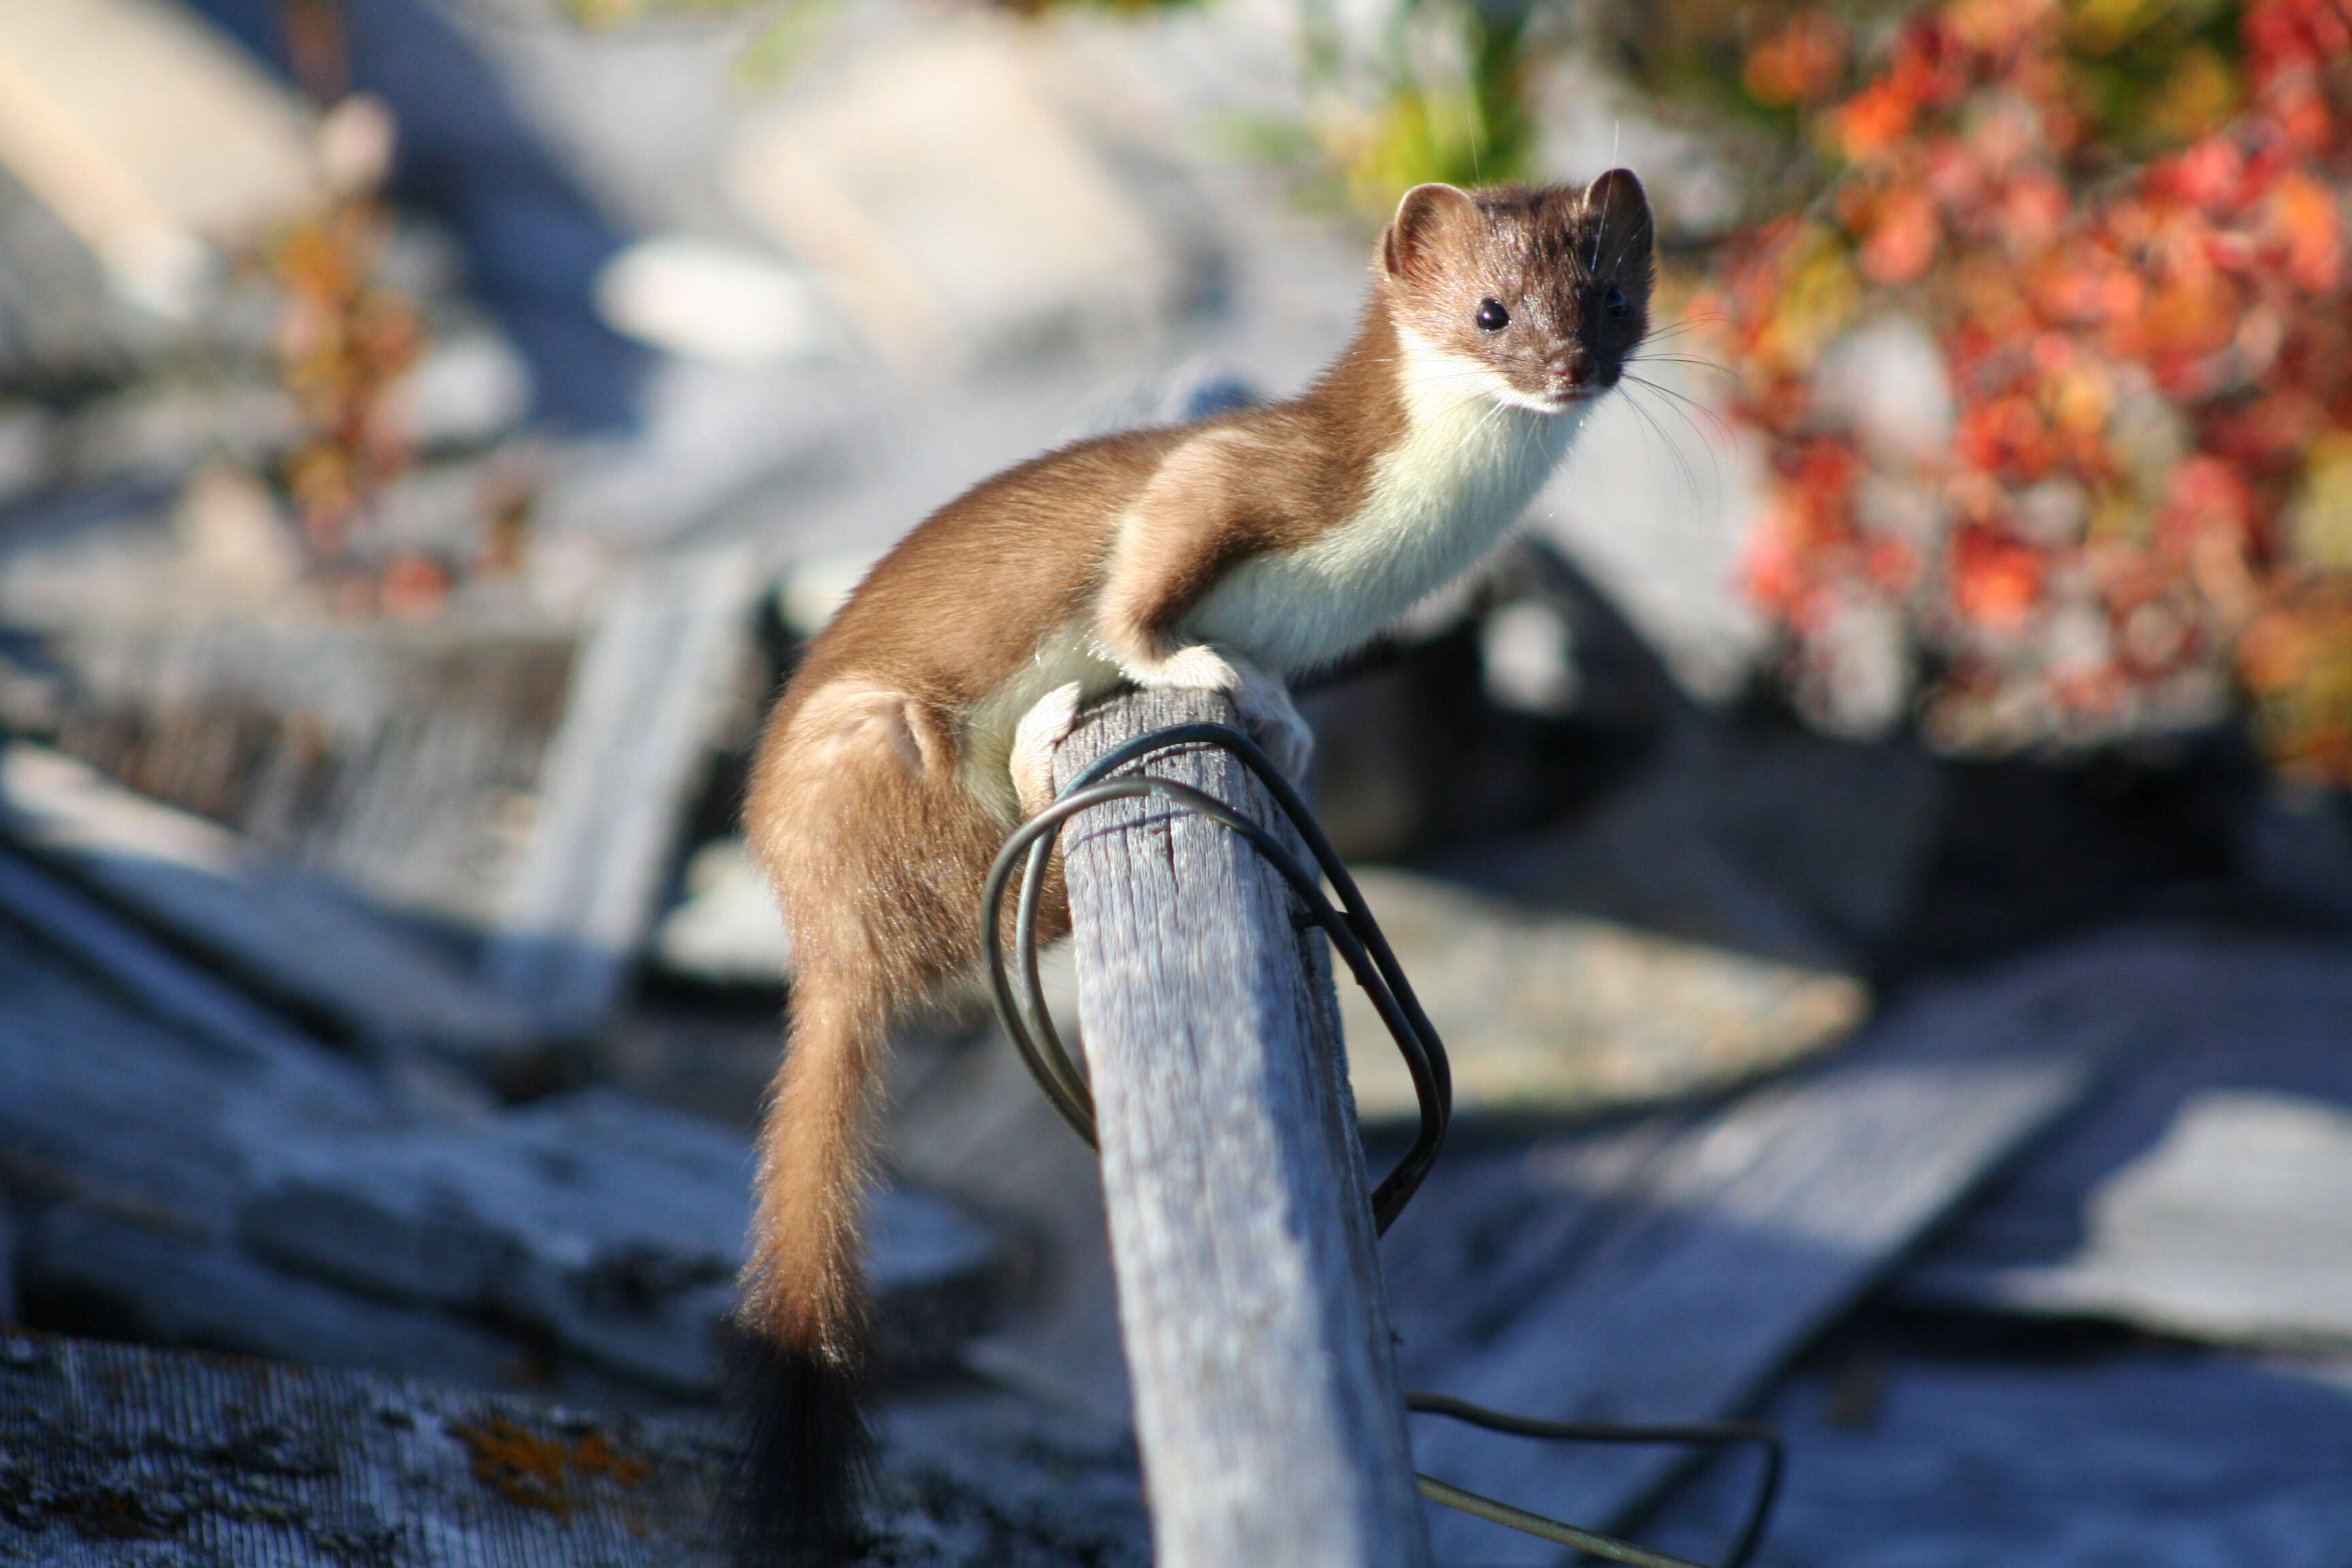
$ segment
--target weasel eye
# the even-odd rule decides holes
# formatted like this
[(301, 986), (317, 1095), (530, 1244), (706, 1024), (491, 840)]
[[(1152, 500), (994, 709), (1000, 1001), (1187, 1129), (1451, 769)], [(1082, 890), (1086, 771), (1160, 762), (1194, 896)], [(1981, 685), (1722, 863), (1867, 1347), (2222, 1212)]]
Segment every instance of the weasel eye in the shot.
[(1508, 312), (1501, 303), (1492, 299), (1487, 299), (1481, 303), (1474, 317), (1476, 325), (1485, 331), (1497, 331), (1507, 326), (1510, 319)]
[(1603, 301), (1603, 307), (1607, 313), (1613, 317), (1624, 317), (1629, 311), (1628, 302), (1621, 289), (1613, 286), (1608, 291)]

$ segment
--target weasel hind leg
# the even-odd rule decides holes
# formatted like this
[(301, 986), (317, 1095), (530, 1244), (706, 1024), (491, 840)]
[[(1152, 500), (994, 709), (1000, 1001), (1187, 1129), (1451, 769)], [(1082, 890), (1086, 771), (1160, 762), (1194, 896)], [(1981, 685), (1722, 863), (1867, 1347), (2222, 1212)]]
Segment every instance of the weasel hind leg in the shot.
[(812, 690), (763, 741), (745, 815), (748, 833), (775, 887), (793, 939), (794, 960), (786, 1051), (760, 1136), (753, 1217), (737, 1321), (748, 1343), (737, 1367), (736, 1392), (749, 1402), (751, 1447), (739, 1501), (742, 1561), (798, 1568), (843, 1561), (852, 1554), (872, 1456), (865, 1415), (871, 1340), (860, 1223), (873, 1173), (887, 1043), (893, 1024), (938, 999), (974, 966), (980, 889), (1005, 826), (959, 783), (954, 731), (935, 704), (877, 682), (845, 677)]

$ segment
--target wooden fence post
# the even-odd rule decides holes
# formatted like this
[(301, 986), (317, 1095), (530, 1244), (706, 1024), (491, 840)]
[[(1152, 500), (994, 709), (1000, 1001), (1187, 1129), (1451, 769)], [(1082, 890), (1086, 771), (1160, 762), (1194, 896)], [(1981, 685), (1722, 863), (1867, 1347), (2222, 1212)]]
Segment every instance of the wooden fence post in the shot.
[[(1081, 1029), (1096, 1105), (1113, 1260), (1159, 1568), (1426, 1568), (1430, 1559), (1405, 1435), (1390, 1328), (1324, 941), (1295, 924), (1292, 893), (1244, 839), (1202, 816), (1156, 800), (1121, 800), (1081, 815), (1064, 833), (1076, 949)], [(1222, 696), (1154, 691), (1117, 697), (1090, 712), (1056, 758), (1064, 781), (1118, 743), (1173, 723), (1236, 719)], [(1156, 753), (1132, 767), (1193, 784), (1268, 824), (1307, 858), (1247, 770), (1222, 751), (1192, 748)]]

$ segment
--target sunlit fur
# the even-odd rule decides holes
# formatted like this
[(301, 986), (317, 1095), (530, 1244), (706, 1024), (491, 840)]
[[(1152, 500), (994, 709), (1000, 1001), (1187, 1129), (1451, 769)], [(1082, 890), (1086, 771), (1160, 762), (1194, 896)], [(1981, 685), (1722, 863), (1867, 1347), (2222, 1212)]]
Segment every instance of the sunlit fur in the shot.
[(1404, 408), (1402, 437), (1377, 458), (1362, 501), (1345, 523), (1295, 549), (1263, 552), (1236, 564), (1181, 623), (1186, 638), (1237, 649), (1269, 669), (1290, 676), (1328, 664), (1486, 556), (1513, 525), (1565, 453), (1589, 406), (1580, 402), (1556, 413), (1528, 408), (1516, 388), (1480, 363), (1437, 350), (1402, 330), (1396, 374)]
[[(1648, 319), (1651, 217), (1637, 180), (1619, 170), (1582, 189), (1413, 190), (1383, 236), (1359, 332), (1333, 366), (1296, 399), (1181, 427), (1129, 432), (1063, 447), (985, 480), (920, 523), (874, 570), (803, 656), (764, 730), (745, 811), (748, 839), (773, 882), (796, 954), (786, 1054), (763, 1127), (740, 1321), (751, 1345), (740, 1391), (755, 1407), (742, 1517), (747, 1562), (802, 1565), (839, 1562), (852, 1552), (869, 1448), (859, 1407), (871, 1344), (858, 1225), (873, 1155), (883, 1051), (893, 1025), (959, 987), (976, 965), (981, 885), (997, 847), (1046, 787), (1038, 775), (1073, 704), (1121, 681), (1233, 689), (1245, 716), (1296, 720), (1272, 679), (1334, 660), (1475, 563), (1502, 536), (1567, 447), (1592, 400), (1614, 385)], [(1067, 927), (1056, 865), (1041, 911), (1048, 937)], [(1507, 330), (1483, 331), (1475, 317), (1488, 297), (1511, 309)]]

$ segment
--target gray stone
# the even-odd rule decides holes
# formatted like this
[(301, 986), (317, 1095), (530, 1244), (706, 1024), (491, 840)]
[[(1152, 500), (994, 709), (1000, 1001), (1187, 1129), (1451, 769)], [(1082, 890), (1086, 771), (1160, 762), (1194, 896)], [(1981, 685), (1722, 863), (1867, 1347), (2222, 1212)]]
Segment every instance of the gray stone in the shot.
[[(79, 759), (19, 740), (0, 752), (0, 828), (59, 870), (272, 994), (341, 1024), (372, 1046), (431, 1049), (493, 1073), (522, 1071), (542, 1061), (546, 1039), (530, 1016), (473, 982), (455, 962), (324, 878), (305, 873), (260, 852), (251, 840), (208, 820), (129, 790)], [(265, 640), (260, 656), (303, 657), (295, 647)], [(131, 647), (108, 650), (133, 665), (142, 661)], [(158, 662), (168, 667), (171, 638), (165, 637)]]
[(369, 1299), (262, 1262), (215, 1238), (150, 1226), (92, 1208), (66, 1204), (47, 1211), (27, 1228), (25, 1288), (52, 1319), (62, 1313), (121, 1338), (246, 1353), (310, 1365), (408, 1373), (481, 1388), (516, 1387), (530, 1378), (535, 1356), (523, 1342), (441, 1311), (409, 1310)]
[(1153, 335), (1182, 298), (1182, 265), (1112, 159), (1103, 155), (1051, 89), (1055, 53), (1047, 41), (978, 16), (916, 31), (834, 60), (821, 83), (747, 120), (737, 133), (726, 163), (730, 192), (745, 213), (822, 275), (842, 316), (903, 368), (923, 374), (1056, 343)]
[[(1590, 1112), (1708, 1092), (1789, 1065), (1845, 1037), (1868, 1012), (1869, 991), (1853, 979), (1661, 936), (1618, 923), (1514, 904), (1442, 879), (1382, 868), (1362, 868), (1356, 878), (1451, 1058), (1456, 1110), (1467, 1112)], [(1363, 990), (1343, 982), (1339, 994), (1357, 1107), (1366, 1121), (1412, 1119), (1418, 1104), (1404, 1061)]]
[[(279, 1144), (297, 1127), (321, 1140), (383, 1124), (392, 1111), (355, 1067), (320, 1052), (309, 1060), (279, 1043), (190, 1032), (114, 1001), (55, 950), (12, 933), (0, 942), (0, 990), (9, 1000), (0, 1014), (0, 1140), (11, 1184), (46, 1200), (75, 1199), (205, 1234), (226, 1234), (257, 1153)], [(149, 952), (145, 975), (171, 975), (164, 959)], [(233, 1015), (206, 1007), (204, 1016), (214, 1022)]]
[(1751, 732), (1695, 714), (1680, 718), (1654, 759), (1592, 810), (1561, 825), (1436, 858), (1432, 870), (1536, 906), (1580, 910), (1800, 964), (1833, 969), (1853, 967), (1875, 945), (1892, 939), (1911, 910), (1917, 884), (1944, 819), (1949, 785), (1934, 761), (1902, 744), (1854, 745), (1790, 732)]
[[(730, 1309), (749, 1215), (750, 1146), (736, 1133), (608, 1090), (587, 1090), (476, 1127), (401, 1130), (285, 1148), (238, 1211), (238, 1234), (264, 1257), (367, 1292), (463, 1310), (494, 1309), (546, 1329), (562, 1345), (614, 1372), (686, 1394), (716, 1387), (719, 1326)], [(918, 1194), (887, 1190), (875, 1201), (874, 1271), (886, 1348), (896, 1366), (935, 1364), (974, 1325), (997, 1255), (991, 1237), (943, 1204)]]
[(2187, 1100), (2159, 1144), (2106, 1178), (2088, 1194), (2083, 1217), (2087, 1233), (2081, 1248), (2056, 1263), (1921, 1274), (1919, 1287), (2040, 1313), (2116, 1318), (2168, 1333), (2225, 1342), (2342, 1351), (2352, 1346), (2352, 1114), (2321, 1100), (2237, 1089), (2205, 1093)]

